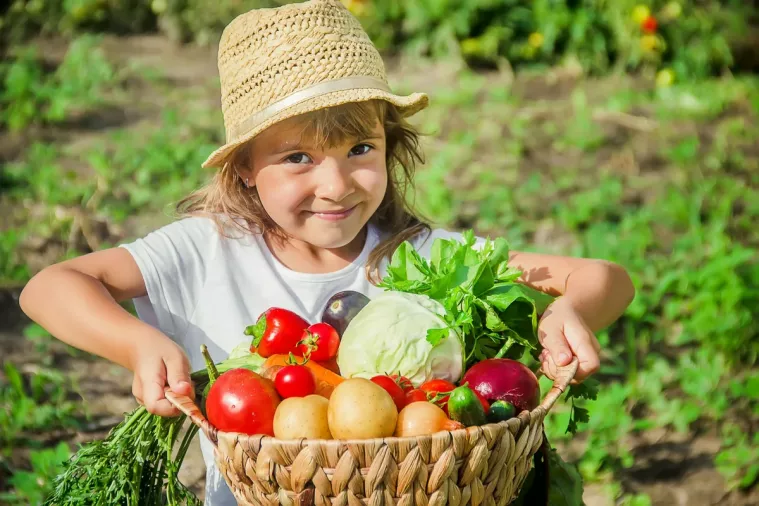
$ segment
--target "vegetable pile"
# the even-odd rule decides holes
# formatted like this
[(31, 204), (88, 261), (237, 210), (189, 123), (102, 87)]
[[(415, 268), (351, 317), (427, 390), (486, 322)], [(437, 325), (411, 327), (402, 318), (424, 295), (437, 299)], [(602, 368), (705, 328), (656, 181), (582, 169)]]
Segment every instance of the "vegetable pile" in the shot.
[[(436, 239), (429, 262), (420, 256), (408, 242), (399, 246), (380, 285), (387, 291), (371, 300), (358, 292), (342, 291), (330, 298), (319, 322), (310, 323), (285, 308), (270, 308), (244, 332), (253, 339), (239, 347), (225, 361), (215, 365), (203, 347), (208, 369), (192, 374), (200, 406), (212, 424), (224, 432), (267, 435), (282, 439), (361, 439), (418, 436), (508, 420), (523, 410), (534, 410), (541, 398), (537, 376), (520, 360), (538, 357), (541, 351), (537, 336), (538, 318), (553, 298), (516, 282), (522, 273), (508, 266), (508, 248), (504, 240), (489, 241), (476, 248), (474, 234), (467, 231), (463, 241)], [(191, 425), (178, 446), (176, 440), (186, 418), (163, 420), (140, 408), (113, 430), (106, 440), (85, 446), (71, 459), (46, 504), (200, 504), (177, 480), (177, 472), (196, 428)], [(549, 464), (558, 460), (552, 455)]]

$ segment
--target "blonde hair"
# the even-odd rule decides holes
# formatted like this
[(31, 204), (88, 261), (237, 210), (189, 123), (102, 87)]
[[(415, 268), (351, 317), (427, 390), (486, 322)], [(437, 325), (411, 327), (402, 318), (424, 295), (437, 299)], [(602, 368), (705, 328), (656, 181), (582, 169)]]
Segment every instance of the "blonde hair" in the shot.
[[(387, 238), (381, 241), (370, 254), (366, 268), (367, 278), (375, 284), (379, 279), (379, 266), (383, 259), (389, 259), (400, 244), (429, 229), (429, 225), (414, 210), (408, 198), (413, 186), (413, 177), (417, 163), (424, 162), (419, 143), (420, 134), (401, 115), (395, 106), (384, 100), (372, 100), (363, 102), (352, 102), (307, 113), (297, 117), (305, 126), (303, 135), (319, 146), (333, 146), (343, 142), (369, 137), (378, 120), (382, 123), (386, 136), (386, 162), (388, 174), (388, 186), (381, 204), (370, 220)], [(180, 216), (206, 215), (214, 219), (221, 234), (228, 235), (228, 223), (239, 232), (270, 234), (284, 239), (284, 233), (265, 211), (255, 187), (248, 188), (240, 178), (239, 172), (250, 167), (250, 143), (246, 143), (233, 150), (210, 182), (178, 203), (177, 210)]]

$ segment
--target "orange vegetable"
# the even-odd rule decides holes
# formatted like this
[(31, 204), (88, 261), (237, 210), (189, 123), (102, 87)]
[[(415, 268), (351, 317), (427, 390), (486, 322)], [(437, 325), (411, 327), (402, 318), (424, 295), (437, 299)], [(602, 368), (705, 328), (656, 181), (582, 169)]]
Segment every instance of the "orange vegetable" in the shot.
[[(316, 394), (329, 398), (334, 388), (346, 379), (313, 361), (310, 360), (305, 363), (305, 367), (309, 368), (314, 375), (316, 382)], [(277, 354), (269, 356), (263, 366), (264, 370), (275, 367), (283, 367), (288, 365), (289, 355), (281, 354)]]

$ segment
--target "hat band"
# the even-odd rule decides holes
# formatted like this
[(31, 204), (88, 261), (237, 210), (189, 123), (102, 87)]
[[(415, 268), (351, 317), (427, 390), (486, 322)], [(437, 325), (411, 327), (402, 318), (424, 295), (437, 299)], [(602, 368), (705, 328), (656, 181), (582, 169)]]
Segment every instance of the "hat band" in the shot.
[(298, 91), (256, 112), (240, 123), (229, 130), (227, 137), (228, 143), (240, 137), (268, 119), (285, 109), (301, 102), (333, 92), (354, 89), (370, 88), (377, 89), (390, 93), (390, 88), (386, 82), (378, 78), (366, 76), (354, 76), (318, 83)]

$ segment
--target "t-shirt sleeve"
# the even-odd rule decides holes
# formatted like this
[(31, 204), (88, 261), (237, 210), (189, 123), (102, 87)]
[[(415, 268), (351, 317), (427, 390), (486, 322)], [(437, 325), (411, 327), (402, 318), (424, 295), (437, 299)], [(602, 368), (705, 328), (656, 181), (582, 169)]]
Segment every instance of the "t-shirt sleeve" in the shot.
[(174, 222), (130, 243), (119, 245), (132, 255), (143, 277), (147, 292), (146, 296), (133, 300), (140, 319), (158, 328), (177, 342), (187, 327), (206, 279), (206, 269), (215, 244), (213, 223), (210, 219), (193, 217)]

